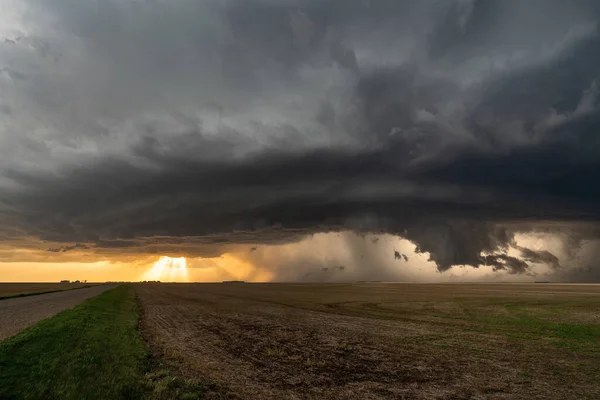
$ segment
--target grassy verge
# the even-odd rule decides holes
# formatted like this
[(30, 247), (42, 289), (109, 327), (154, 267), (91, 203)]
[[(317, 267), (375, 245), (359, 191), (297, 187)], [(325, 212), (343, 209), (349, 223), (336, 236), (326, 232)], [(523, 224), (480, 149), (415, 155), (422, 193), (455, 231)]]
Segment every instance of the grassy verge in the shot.
[(75, 399), (80, 400), (107, 399), (202, 399), (204, 387), (194, 382), (174, 375), (167, 370), (157, 370), (157, 364), (150, 355), (138, 329), (139, 314), (132, 290), (129, 286), (121, 286), (91, 299), (72, 309), (63, 312), (52, 318), (43, 321), (19, 334), (0, 343), (0, 399), (7, 400), (34, 399)]
[(67, 291), (80, 289), (87, 288), (94, 286), (95, 285), (85, 285), (87, 286), (83, 286), (72, 288), (59, 289), (43, 291), (33, 292), (20, 293), (8, 295), (4, 295), (0, 296), (0, 300), (3, 300), (15, 298), (25, 297), (37, 295), (53, 293)]

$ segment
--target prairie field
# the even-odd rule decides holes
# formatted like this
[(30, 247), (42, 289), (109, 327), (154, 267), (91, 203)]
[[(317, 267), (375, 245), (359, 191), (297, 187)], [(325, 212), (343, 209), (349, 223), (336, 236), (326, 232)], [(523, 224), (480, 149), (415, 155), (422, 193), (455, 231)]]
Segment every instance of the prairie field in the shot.
[(536, 284), (406, 284), (384, 283), (330, 284), (259, 284), (226, 283), (218, 284), (134, 284), (142, 314), (141, 330), (152, 352), (185, 376), (211, 383), (219, 391), (204, 393), (207, 398), (276, 399), (600, 399), (600, 285)]
[(0, 299), (6, 298), (23, 296), (35, 294), (46, 293), (93, 286), (93, 283), (60, 283), (0, 283)]

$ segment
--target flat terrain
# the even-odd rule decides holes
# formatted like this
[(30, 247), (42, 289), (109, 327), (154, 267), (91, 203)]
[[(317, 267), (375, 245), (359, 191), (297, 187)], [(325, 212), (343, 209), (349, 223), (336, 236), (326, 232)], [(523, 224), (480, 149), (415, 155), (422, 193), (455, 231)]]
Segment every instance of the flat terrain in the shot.
[(199, 383), (175, 374), (159, 361), (152, 358), (139, 331), (139, 308), (135, 300), (132, 288), (127, 285), (121, 285), (85, 301), (79, 305), (42, 321), (18, 334), (0, 342), (0, 400), (35, 400), (39, 399), (74, 400), (178, 400), (203, 399), (204, 387)]
[(24, 295), (29, 295), (39, 293), (47, 293), (92, 286), (98, 284), (90, 283), (0, 283), (0, 299), (23, 296)]
[(87, 288), (83, 288), (75, 290), (69, 290), (31, 296), (10, 298), (6, 299), (0, 301), (0, 341), (34, 324), (43, 319), (49, 318), (66, 309), (71, 308), (89, 298), (97, 295), (111, 288), (115, 288), (115, 285), (100, 285)]
[(134, 286), (142, 306), (142, 330), (153, 351), (174, 364), (184, 374), (226, 386), (230, 398), (252, 399), (600, 399), (600, 285), (508, 284), (448, 284), (444, 285), (404, 284), (140, 284)]

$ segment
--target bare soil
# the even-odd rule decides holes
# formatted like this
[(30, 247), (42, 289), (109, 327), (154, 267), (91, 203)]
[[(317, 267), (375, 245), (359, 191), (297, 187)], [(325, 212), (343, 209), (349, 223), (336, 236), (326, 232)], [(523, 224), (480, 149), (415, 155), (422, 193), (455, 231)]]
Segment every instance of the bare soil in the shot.
[(0, 301), (0, 341), (17, 333), (43, 319), (49, 318), (62, 311), (73, 307), (87, 299), (95, 296), (107, 290), (115, 287), (115, 285), (99, 285), (88, 288), (84, 288), (30, 296), (6, 299)]
[(578, 285), (457, 284), (449, 285), (393, 284), (135, 284), (143, 310), (143, 332), (152, 349), (186, 375), (216, 383), (221, 390), (211, 396), (221, 398), (224, 386), (227, 398), (250, 399), (600, 399), (600, 285)]

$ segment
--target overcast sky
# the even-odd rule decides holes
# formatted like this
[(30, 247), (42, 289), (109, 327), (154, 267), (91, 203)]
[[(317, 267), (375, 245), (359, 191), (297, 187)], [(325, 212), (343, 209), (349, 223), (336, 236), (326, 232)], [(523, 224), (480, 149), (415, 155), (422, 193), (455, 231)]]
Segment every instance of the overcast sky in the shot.
[[(597, 0), (203, 0), (0, 0), (0, 189), (0, 262), (56, 262), (62, 260), (128, 260), (155, 255), (214, 258), (243, 246), (271, 246), (305, 242), (318, 233), (355, 231), (348, 239), (373, 244), (371, 234), (394, 234), (448, 277), (459, 265), (533, 278), (533, 267), (541, 264), (557, 280), (600, 281), (600, 148), (600, 4)], [(307, 275), (299, 265), (299, 273), (273, 274), (294, 280)]]

